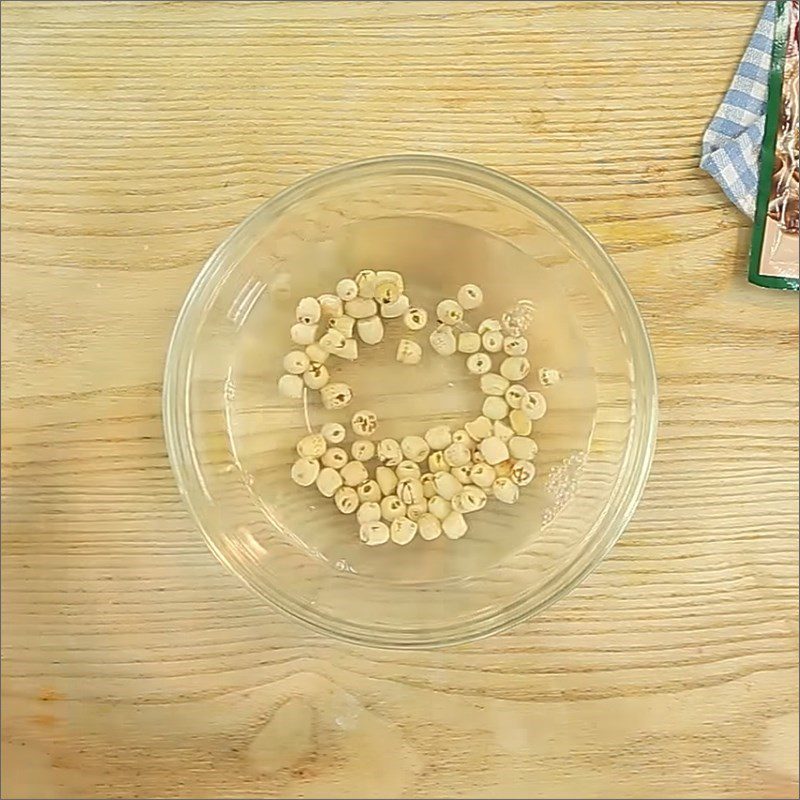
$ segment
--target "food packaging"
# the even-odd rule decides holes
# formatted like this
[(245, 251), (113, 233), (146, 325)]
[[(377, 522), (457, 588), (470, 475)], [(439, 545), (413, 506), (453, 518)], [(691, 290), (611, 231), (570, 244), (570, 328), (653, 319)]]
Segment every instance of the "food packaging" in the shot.
[(798, 290), (800, 271), (800, 239), (798, 233), (800, 225), (798, 147), (800, 143), (799, 118), (798, 75), (800, 71), (798, 44), (798, 0), (777, 0), (775, 33), (768, 86), (767, 110), (759, 171), (759, 181), (749, 267), (749, 282), (763, 287)]

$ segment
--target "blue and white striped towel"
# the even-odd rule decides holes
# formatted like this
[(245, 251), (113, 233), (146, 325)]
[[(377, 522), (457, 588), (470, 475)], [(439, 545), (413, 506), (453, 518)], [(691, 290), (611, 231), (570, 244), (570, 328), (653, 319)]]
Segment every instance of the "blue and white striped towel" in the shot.
[(764, 133), (768, 80), (774, 34), (776, 8), (774, 0), (768, 0), (731, 84), (703, 137), (700, 166), (712, 176), (735, 205), (752, 218), (755, 212), (760, 151)]

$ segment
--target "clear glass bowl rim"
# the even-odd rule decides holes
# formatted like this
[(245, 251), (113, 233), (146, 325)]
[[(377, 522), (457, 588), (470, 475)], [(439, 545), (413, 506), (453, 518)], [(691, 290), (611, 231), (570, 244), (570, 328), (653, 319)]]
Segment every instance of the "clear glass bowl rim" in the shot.
[[(168, 456), (180, 493), (210, 550), (225, 567), (259, 595), (293, 617), (318, 630), (354, 644), (406, 649), (438, 647), (476, 640), (504, 630), (539, 613), (570, 592), (599, 564), (626, 528), (641, 498), (655, 451), (658, 414), (656, 370), (646, 328), (632, 296), (617, 267), (598, 242), (572, 215), (535, 189), (492, 169), (464, 160), (437, 155), (413, 154), (384, 156), (348, 162), (314, 173), (279, 192), (252, 211), (211, 254), (193, 281), (177, 317), (167, 351), (163, 384), (162, 411)], [(536, 591), (518, 596), (506, 606), (461, 623), (429, 629), (371, 629), (320, 613), (248, 575), (241, 564), (233, 563), (206, 527), (194, 497), (200, 492), (191, 437), (187, 396), (192, 347), (205, 298), (227, 266), (226, 253), (236, 243), (247, 238), (251, 226), (273, 220), (294, 203), (355, 179), (395, 175), (446, 178), (492, 191), (532, 212), (557, 231), (584, 262), (591, 262), (597, 276), (612, 301), (631, 353), (636, 404), (628, 444), (620, 471), (605, 508), (592, 531), (593, 546)]]

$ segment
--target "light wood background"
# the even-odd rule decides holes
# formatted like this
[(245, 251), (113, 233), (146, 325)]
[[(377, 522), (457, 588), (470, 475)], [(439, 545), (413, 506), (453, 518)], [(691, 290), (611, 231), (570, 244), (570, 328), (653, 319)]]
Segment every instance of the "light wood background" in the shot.
[[(697, 166), (701, 133), (724, 91), (760, 10), (760, 3), (41, 3), (2, 4), (3, 797), (794, 797), (798, 796), (797, 296), (750, 287), (744, 279), (750, 226)], [(419, 150), (465, 157), (504, 171), (557, 199), (600, 238), (625, 274), (651, 332), (660, 379), (661, 417), (658, 451), (646, 495), (626, 535), (586, 583), (544, 615), (490, 641), (434, 653), (373, 652), (337, 644), (296, 625), (254, 598), (207, 551), (178, 498), (164, 448), (159, 403), (166, 341), (186, 290), (208, 253), (256, 204), (301, 177), (346, 159)]]

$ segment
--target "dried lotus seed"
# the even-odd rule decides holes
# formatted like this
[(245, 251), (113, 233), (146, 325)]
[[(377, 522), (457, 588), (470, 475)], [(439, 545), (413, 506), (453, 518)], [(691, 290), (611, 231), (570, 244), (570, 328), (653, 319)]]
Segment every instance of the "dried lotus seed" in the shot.
[(510, 356), (521, 356), (525, 355), (528, 349), (528, 342), (524, 337), (518, 336), (508, 336), (504, 338), (503, 347), (503, 352)]
[(453, 432), (453, 442), (462, 444), (468, 447), (468, 449), (473, 450), (475, 446), (475, 442), (465, 429), (460, 429)]
[(519, 460), (514, 463), (511, 473), (511, 478), (514, 483), (519, 486), (528, 486), (533, 480), (536, 473), (535, 467), (532, 462), (525, 460)]
[(320, 394), (324, 407), (328, 410), (334, 410), (346, 407), (352, 400), (352, 390), (346, 383), (329, 383), (321, 389)]
[(351, 454), (354, 459), (361, 462), (366, 462), (373, 458), (375, 454), (375, 443), (368, 440), (361, 439), (353, 442), (351, 446)]
[(390, 536), (393, 542), (400, 545), (404, 545), (411, 542), (417, 532), (417, 523), (405, 516), (401, 516), (392, 520), (390, 527)]
[(329, 422), (322, 425), (320, 432), (327, 442), (334, 444), (338, 444), (344, 441), (346, 437), (346, 430), (342, 424), (334, 422)]
[(522, 384), (513, 384), (506, 390), (505, 397), (506, 401), (511, 408), (516, 409), (520, 409), (523, 399), (528, 395), (528, 391)]
[(467, 464), (471, 459), (471, 451), (463, 442), (455, 442), (447, 447), (444, 452), (444, 457), (447, 464), (451, 467), (458, 467)]
[(481, 390), (484, 394), (494, 396), (503, 396), (509, 386), (509, 381), (504, 377), (495, 373), (488, 373), (481, 376), (480, 381)]
[(359, 461), (349, 461), (338, 471), (340, 482), (339, 486), (343, 483), (347, 486), (355, 487), (367, 480), (368, 476), (366, 467)]
[(446, 325), (440, 325), (430, 334), (429, 341), (432, 348), (437, 354), (444, 356), (449, 356), (456, 352), (457, 342), (454, 334), (451, 328)]
[(434, 474), (434, 485), (439, 496), (449, 501), (461, 490), (462, 486), (458, 480), (450, 473), (442, 471)]
[(329, 353), (321, 348), (318, 343), (315, 342), (305, 347), (305, 353), (308, 357), (310, 363), (316, 363), (323, 364), (329, 357)]
[(427, 513), (427, 503), (423, 498), (422, 502), (409, 505), (406, 510), (406, 516), (415, 522), (419, 520), (423, 514)]
[(390, 522), (397, 518), (405, 515), (406, 507), (396, 495), (391, 495), (383, 498), (380, 503), (381, 512), (384, 519)]
[(304, 384), (302, 376), (291, 374), (286, 374), (281, 377), (278, 382), (278, 391), (281, 396), (292, 399), (298, 399), (302, 397)]
[(443, 520), (451, 513), (452, 509), (451, 502), (438, 495), (436, 495), (428, 500), (428, 511), (439, 520)]
[(422, 349), (419, 344), (411, 340), (405, 339), (400, 339), (396, 352), (396, 359), (400, 364), (415, 365), (421, 361), (422, 355)]
[(464, 425), (464, 427), (467, 433), (474, 441), (479, 442), (493, 434), (493, 425), (491, 420), (484, 416), (480, 416)]
[(290, 339), (297, 344), (304, 346), (312, 344), (316, 340), (317, 324), (312, 324), (296, 323), (290, 327)]
[(330, 351), (330, 354), (346, 360), (347, 361), (355, 361), (358, 357), (358, 342), (354, 339), (345, 339), (341, 347)]
[(330, 467), (326, 467), (320, 470), (316, 481), (316, 485), (319, 492), (326, 497), (332, 497), (338, 489), (342, 486), (343, 482), (342, 477), (339, 472)]
[(350, 301), (357, 297), (358, 293), (358, 286), (355, 281), (349, 278), (344, 278), (337, 283), (336, 288), (336, 293), (343, 301)]
[(500, 420), (495, 420), (493, 428), (493, 435), (505, 442), (509, 442), (514, 435), (513, 429)]
[(496, 499), (507, 504), (514, 504), (519, 498), (519, 487), (508, 477), (498, 477), (495, 481), (492, 487), (492, 491)]
[(484, 402), (482, 410), (483, 415), (492, 420), (504, 419), (508, 414), (508, 405), (502, 397), (494, 396), (487, 396)]
[(431, 541), (437, 538), (441, 535), (442, 529), (440, 520), (430, 513), (423, 513), (417, 521), (418, 528), (418, 532), (421, 538), (427, 541)]
[(418, 478), (411, 477), (401, 479), (398, 483), (396, 493), (400, 500), (408, 506), (414, 504), (422, 502), (424, 495), (421, 481)]
[(378, 502), (364, 502), (357, 510), (356, 515), (358, 522), (363, 525), (363, 524), (380, 520), (381, 516), (381, 510)]
[(366, 468), (362, 462), (354, 460), (349, 462), (341, 469), (339, 473), (345, 485), (355, 487), (362, 483), (368, 479), (368, 473)]
[(361, 410), (354, 413), (351, 419), (351, 425), (355, 434), (359, 436), (370, 436), (376, 431), (378, 423), (377, 415), (373, 412), (369, 410)]
[(499, 332), (503, 329), (501, 323), (497, 319), (491, 318), (487, 318), (480, 323), (478, 329), (478, 333), (482, 335), (487, 332)]
[(400, 445), (395, 439), (388, 438), (380, 441), (377, 448), (377, 456), (380, 462), (387, 466), (397, 466), (403, 460)]
[(471, 485), (463, 488), (452, 500), (452, 506), (454, 510), (462, 514), (471, 513), (478, 511), (485, 507), (487, 500), (487, 495), (480, 487)]
[(345, 347), (333, 354), (340, 358), (352, 361), (358, 360), (358, 345), (356, 339), (348, 339), (345, 343)]
[(430, 471), (434, 473), (442, 471), (446, 471), (449, 469), (449, 465), (446, 460), (443, 451), (433, 451), (428, 458), (428, 466)]
[(428, 472), (421, 475), (420, 480), (423, 487), (423, 493), (425, 498), (429, 499), (434, 496), (436, 493), (433, 477), (434, 479), (433, 473)]
[(361, 298), (373, 298), (376, 284), (376, 273), (374, 270), (366, 269), (360, 271), (355, 277), (355, 282), (358, 288), (358, 293)]
[(339, 447), (329, 447), (320, 459), (323, 466), (337, 469), (341, 469), (349, 460), (347, 452), (343, 449)]
[(546, 411), (547, 405), (544, 396), (538, 392), (529, 392), (522, 402), (521, 409), (531, 421), (535, 421), (542, 418)]
[(325, 386), (329, 381), (329, 373), (326, 367), (322, 364), (315, 363), (310, 365), (308, 369), (303, 376), (303, 381), (308, 388), (314, 390), (318, 390)]
[(362, 542), (368, 545), (378, 545), (383, 544), (389, 541), (390, 535), (389, 527), (382, 521), (377, 520), (363, 523), (360, 527), (359, 532), (359, 537)]
[(447, 537), (454, 540), (463, 537), (466, 533), (468, 529), (466, 520), (462, 514), (456, 511), (452, 511), (442, 522), (442, 527), (443, 531)]
[(387, 496), (394, 493), (398, 482), (397, 476), (394, 470), (389, 467), (379, 465), (376, 469), (376, 480), (380, 488), (383, 495)]
[(357, 321), (352, 316), (343, 315), (336, 317), (330, 318), (328, 322), (328, 330), (336, 331), (341, 334), (347, 339), (351, 338)]
[(533, 459), (537, 452), (538, 448), (534, 440), (524, 436), (515, 436), (508, 441), (509, 452), (512, 457), (520, 460), (529, 461)]
[(520, 408), (514, 408), (509, 415), (509, 422), (515, 434), (523, 436), (527, 436), (531, 433), (532, 427), (532, 422)]
[(463, 353), (470, 354), (476, 353), (480, 350), (481, 344), (481, 336), (474, 332), (466, 331), (459, 334), (457, 342), (458, 351)]
[(378, 314), (378, 306), (374, 300), (361, 297), (357, 297), (344, 303), (345, 314), (357, 320), (374, 316)]
[(429, 428), (424, 435), (425, 440), (432, 450), (444, 450), (452, 441), (452, 434), (450, 428), (446, 425), (440, 425)]
[(354, 339), (347, 339), (344, 344), (344, 346), (339, 350), (334, 351), (331, 355), (337, 356), (338, 358), (342, 358), (348, 361), (355, 361), (358, 357), (358, 342)]
[(397, 286), (398, 290), (402, 293), (405, 288), (404, 280), (400, 272), (390, 270), (379, 270), (376, 274), (376, 283), (391, 283)]
[(524, 379), (530, 372), (530, 362), (525, 356), (512, 356), (505, 359), (500, 366), (500, 373), (511, 381), (518, 381)]
[(384, 281), (377, 284), (375, 288), (375, 298), (380, 305), (385, 306), (393, 304), (398, 301), (401, 295), (401, 291), (395, 282)]
[(503, 334), (499, 331), (489, 330), (482, 334), (482, 345), (485, 350), (490, 353), (496, 353), (502, 351), (503, 341)]
[(321, 307), (319, 301), (313, 297), (304, 297), (298, 303), (296, 309), (296, 318), (297, 322), (309, 325), (315, 324), (319, 321), (321, 314)]
[(401, 480), (409, 478), (415, 478), (419, 479), (421, 476), (421, 469), (418, 463), (409, 460), (403, 460), (395, 468), (398, 479)]
[(474, 375), (482, 375), (489, 372), (492, 367), (492, 362), (490, 357), (484, 353), (474, 353), (467, 358), (466, 363), (467, 370)]
[(369, 479), (356, 487), (357, 492), (359, 499), (362, 503), (371, 503), (375, 504), (379, 503), (383, 495), (377, 482), (373, 479)]
[(485, 458), (488, 464), (494, 466), (508, 459), (509, 453), (506, 443), (496, 437), (492, 436), (485, 439), (479, 444), (479, 450)]
[(298, 375), (304, 373), (308, 368), (310, 364), (310, 360), (306, 353), (298, 350), (294, 350), (285, 355), (283, 361), (283, 366), (287, 373)]
[(430, 452), (430, 447), (424, 438), (417, 436), (407, 436), (402, 439), (400, 443), (403, 454), (407, 459), (418, 463), (424, 461), (428, 456)]
[(296, 448), (299, 456), (309, 458), (320, 458), (324, 453), (327, 447), (327, 443), (321, 434), (309, 434), (300, 439)]
[(471, 468), (470, 477), (473, 483), (483, 488), (487, 488), (491, 487), (496, 477), (495, 469), (490, 465), (486, 463), (478, 463)]
[(357, 332), (360, 339), (367, 345), (375, 345), (382, 341), (384, 337), (384, 327), (381, 320), (378, 316), (374, 316), (358, 320), (357, 325)]
[(323, 314), (329, 317), (337, 317), (343, 315), (343, 303), (341, 298), (334, 294), (324, 294), (317, 297), (318, 302), (319, 302), (322, 314)]
[(483, 298), (483, 292), (477, 285), (471, 284), (465, 284), (458, 289), (457, 296), (457, 301), (462, 308), (469, 310), (476, 308), (481, 305)]
[(437, 318), (441, 323), (449, 325), (455, 325), (463, 320), (463, 309), (455, 300), (449, 299), (445, 299), (438, 304), (436, 310)]
[(423, 308), (414, 307), (405, 312), (403, 319), (404, 323), (409, 330), (416, 331), (423, 329), (426, 325), (428, 320), (428, 314)]
[(558, 370), (550, 368), (546, 368), (542, 367), (538, 372), (539, 381), (543, 386), (548, 387), (558, 383), (561, 379), (561, 374)]
[(330, 329), (322, 335), (319, 341), (319, 346), (327, 352), (333, 354), (344, 348), (348, 338), (340, 331), (336, 329)]
[(338, 489), (334, 495), (334, 502), (338, 510), (344, 514), (350, 514), (355, 512), (359, 505), (359, 501), (357, 493), (354, 488), (347, 486), (343, 486)]
[(451, 474), (463, 485), (469, 484), (471, 481), (471, 470), (472, 466), (471, 462), (466, 464), (456, 467), (451, 470)]
[(401, 294), (394, 302), (380, 306), (380, 315), (384, 318), (389, 319), (402, 317), (409, 310), (410, 304), (409, 298), (405, 295)]
[(291, 479), (300, 486), (309, 486), (315, 482), (320, 472), (320, 464), (316, 459), (303, 457), (294, 462), (291, 469)]

